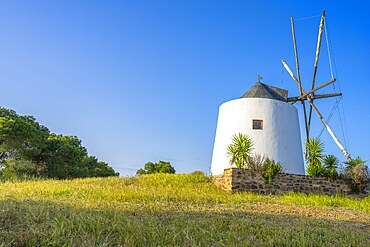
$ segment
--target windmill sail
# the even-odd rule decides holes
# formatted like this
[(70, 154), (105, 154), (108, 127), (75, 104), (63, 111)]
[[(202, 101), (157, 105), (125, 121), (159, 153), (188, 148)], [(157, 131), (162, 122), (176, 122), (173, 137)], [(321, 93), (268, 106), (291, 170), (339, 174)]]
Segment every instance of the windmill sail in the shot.
[[(313, 93), (335, 82), (337, 79), (333, 78), (329, 81), (315, 88), (316, 77), (318, 66), (320, 52), (321, 46), (322, 35), (324, 27), (325, 21), (325, 11), (323, 11), (322, 14), (319, 28), (318, 39), (315, 56), (314, 69), (311, 86), (311, 90), (307, 92), (303, 88), (300, 77), (298, 53), (297, 48), (294, 26), (294, 21), (291, 17), (292, 33), (295, 56), (297, 76), (294, 75), (294, 74), (286, 62), (282, 59), (282, 64), (289, 74), (298, 85), (300, 95), (296, 97), (288, 98), (288, 102), (290, 102), (293, 104), (297, 101), (301, 101), (303, 107), (307, 141), (309, 141), (309, 134), (312, 115), (312, 109), (316, 113), (334, 141), (348, 160), (351, 161), (350, 155), (334, 133), (314, 103), (314, 99), (326, 98), (336, 96), (340, 96), (343, 94), (328, 94), (316, 95)], [(306, 111), (305, 104), (304, 103), (306, 99), (309, 102), (310, 106), (308, 117)]]

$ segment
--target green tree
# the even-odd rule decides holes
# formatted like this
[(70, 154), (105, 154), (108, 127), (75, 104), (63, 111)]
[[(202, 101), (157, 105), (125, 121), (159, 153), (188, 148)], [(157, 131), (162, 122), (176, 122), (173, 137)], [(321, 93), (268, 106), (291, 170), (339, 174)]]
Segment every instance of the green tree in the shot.
[(306, 143), (306, 150), (305, 155), (307, 166), (307, 174), (311, 176), (324, 176), (325, 174), (325, 169), (322, 164), (324, 156), (324, 143), (318, 138), (310, 138)]
[(144, 169), (139, 169), (136, 173), (137, 175), (141, 175), (159, 173), (167, 173), (172, 174), (176, 173), (175, 169), (171, 166), (170, 162), (160, 161), (157, 163), (148, 162), (144, 165)]
[(85, 156), (82, 162), (82, 166), (85, 167), (87, 167), (89, 177), (99, 177), (118, 176), (119, 174), (120, 173), (116, 173), (113, 168), (108, 165), (107, 163), (100, 161), (94, 156)]
[(231, 157), (229, 162), (231, 165), (235, 164), (237, 168), (245, 168), (247, 163), (251, 158), (251, 152), (253, 149), (253, 142), (251, 138), (247, 135), (240, 133), (238, 134), (234, 134), (232, 138), (232, 143), (227, 146), (227, 155)]
[(88, 177), (88, 167), (82, 165), (85, 157), (87, 157), (87, 150), (81, 145), (81, 141), (75, 136), (67, 136), (52, 134), (50, 134), (48, 138), (47, 145), (42, 155), (42, 159), (46, 161), (48, 169), (48, 176), (51, 178), (55, 178), (62, 179), (80, 177)]
[(0, 108), (0, 176), (4, 179), (14, 179), (25, 176), (32, 176), (56, 178), (60, 179), (81, 177), (102, 176), (113, 176), (118, 174), (104, 162), (98, 161), (97, 157), (88, 156), (86, 148), (82, 146), (81, 141), (75, 136), (69, 136), (57, 135), (49, 132), (47, 128), (39, 124), (33, 116), (20, 116), (15, 111), (3, 108)]
[(3, 108), (0, 108), (0, 162), (2, 162), (9, 158), (25, 159), (39, 162), (38, 157), (45, 146), (45, 143), (49, 134), (49, 130), (45, 127), (36, 122), (35, 118), (31, 116), (19, 116), (15, 111)]
[(81, 141), (75, 136), (67, 136), (52, 134), (50, 134), (48, 140), (46, 147), (43, 154), (43, 160), (47, 161), (48, 175), (51, 178), (56, 178), (61, 179), (83, 177), (100, 177), (113, 176), (117, 175), (112, 168), (108, 166), (105, 162), (100, 162), (95, 156), (89, 156), (86, 148), (82, 146)]

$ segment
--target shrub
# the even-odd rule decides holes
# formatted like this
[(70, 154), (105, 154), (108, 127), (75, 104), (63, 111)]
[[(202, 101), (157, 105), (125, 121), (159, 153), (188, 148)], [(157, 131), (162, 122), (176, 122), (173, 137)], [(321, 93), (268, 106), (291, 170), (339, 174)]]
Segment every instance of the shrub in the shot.
[(359, 156), (355, 159), (344, 163), (346, 164), (346, 165), (344, 177), (348, 180), (350, 181), (352, 191), (356, 193), (361, 193), (367, 186), (370, 181), (370, 176), (368, 168), (365, 165), (366, 161), (362, 160)]
[(262, 171), (264, 164), (266, 160), (266, 156), (265, 156), (258, 154), (254, 154), (253, 156), (249, 156), (251, 157), (247, 160), (246, 167), (246, 168), (254, 171), (259, 173), (260, 172)]
[(36, 164), (30, 161), (26, 160), (19, 160), (12, 158), (10, 159), (5, 160), (7, 161), (3, 161), (2, 166), (0, 172), (0, 176), (2, 180), (16, 181), (27, 177), (39, 177), (39, 166)]
[(231, 156), (230, 161), (231, 165), (235, 164), (237, 168), (245, 168), (250, 157), (252, 149), (253, 149), (253, 142), (251, 138), (247, 135), (240, 133), (238, 134), (234, 134), (232, 138), (232, 142), (231, 144), (227, 146), (227, 156)]
[(266, 180), (266, 183), (271, 184), (273, 179), (274, 179), (279, 172), (281, 172), (281, 168), (282, 168), (280, 163), (275, 163), (275, 161), (271, 159), (267, 158), (266, 159), (263, 165), (261, 172), (262, 177)]

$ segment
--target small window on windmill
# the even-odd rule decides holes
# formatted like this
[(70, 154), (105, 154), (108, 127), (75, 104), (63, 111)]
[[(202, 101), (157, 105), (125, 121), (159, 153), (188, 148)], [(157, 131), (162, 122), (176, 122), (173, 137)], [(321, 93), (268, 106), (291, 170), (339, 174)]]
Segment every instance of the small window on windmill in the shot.
[(253, 123), (253, 129), (260, 130), (264, 129), (263, 128), (263, 120), (255, 120), (254, 118)]

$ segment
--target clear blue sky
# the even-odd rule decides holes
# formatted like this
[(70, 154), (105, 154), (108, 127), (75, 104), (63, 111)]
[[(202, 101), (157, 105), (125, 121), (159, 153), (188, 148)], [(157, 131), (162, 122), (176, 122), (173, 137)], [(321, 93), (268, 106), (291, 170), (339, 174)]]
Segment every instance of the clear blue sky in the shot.
[[(223, 102), (239, 97), (255, 83), (259, 74), (263, 76), (262, 82), (289, 90), (290, 96), (298, 95), (297, 86), (281, 66), (282, 57), (293, 67), (294, 57), (290, 29), (290, 15), (295, 17), (302, 72), (302, 79), (307, 89), (311, 80), (317, 35), (319, 17), (302, 20), (298, 18), (317, 16), (325, 9), (338, 82), (335, 87), (344, 94), (339, 108), (344, 110), (351, 155), (370, 159), (369, 141), (370, 137), (370, 79), (370, 25), (369, 4), (364, 1), (139, 1), (31, 1), (1, 0), (0, 7), (0, 106), (16, 110), (20, 114), (33, 115), (53, 132), (68, 135), (77, 135), (88, 149), (89, 153), (108, 163), (123, 175), (132, 175), (148, 161), (169, 160), (178, 172), (183, 173), (196, 170), (209, 171), (217, 120), (218, 108)], [(326, 46), (323, 42), (317, 85), (330, 80), (330, 72)], [(345, 159), (325, 131), (321, 137), (325, 141), (327, 151)], [(327, 117), (335, 103), (333, 99), (317, 101), (317, 105)], [(344, 141), (337, 110), (330, 123), (340, 139)], [(314, 115), (312, 135), (316, 136), (320, 133), (322, 126)], [(334, 92), (332, 86), (322, 92)]]

